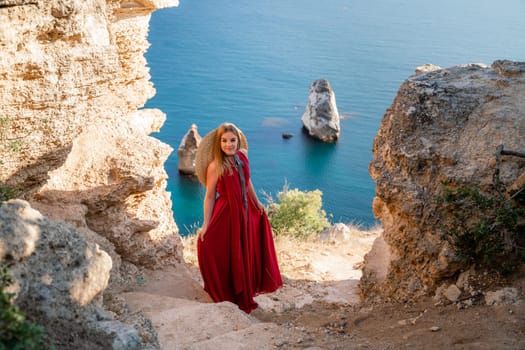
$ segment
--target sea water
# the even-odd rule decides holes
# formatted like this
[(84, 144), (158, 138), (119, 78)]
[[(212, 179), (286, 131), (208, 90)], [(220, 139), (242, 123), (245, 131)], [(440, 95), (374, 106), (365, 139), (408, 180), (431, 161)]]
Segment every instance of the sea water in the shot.
[[(248, 138), (252, 180), (261, 200), (275, 199), (285, 185), (305, 191), (321, 189), (324, 208), (331, 221), (372, 226), (375, 222), (371, 207), (376, 187), (367, 170), (372, 157), (372, 143), (386, 109), (390, 106), (400, 85), (419, 65), (430, 63), (445, 67), (467, 63), (491, 63), (497, 59), (525, 60), (525, 0), (504, 0), (499, 2), (479, 0), (444, 0), (440, 1), (394, 0), (180, 0), (179, 7), (159, 10), (152, 14), (146, 57), (157, 94), (147, 103), (146, 108), (159, 108), (167, 114), (167, 120), (160, 133), (151, 135), (169, 144), (175, 149), (166, 164), (175, 219), (183, 235), (201, 224), (204, 189), (196, 180), (178, 175), (176, 151), (183, 136), (194, 122), (202, 136), (226, 120), (237, 124)], [(301, 132), (301, 117), (306, 107), (310, 83), (321, 78), (328, 79), (335, 93), (337, 105), (342, 118), (340, 140), (332, 145), (316, 142)], [(282, 133), (293, 133), (292, 139), (282, 139)]]

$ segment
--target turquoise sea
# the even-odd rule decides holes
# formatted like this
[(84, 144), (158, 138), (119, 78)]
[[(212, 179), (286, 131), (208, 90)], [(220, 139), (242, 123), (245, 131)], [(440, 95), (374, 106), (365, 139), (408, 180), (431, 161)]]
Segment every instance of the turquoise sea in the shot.
[[(235, 122), (248, 137), (252, 179), (261, 199), (265, 198), (262, 191), (275, 197), (284, 185), (302, 190), (320, 189), (323, 193), (323, 206), (333, 222), (345, 222), (369, 226), (375, 223), (371, 208), (375, 185), (368, 173), (372, 143), (386, 109), (391, 105), (399, 86), (420, 64), (431, 63), (444, 67), (473, 62), (490, 65), (496, 59), (525, 60), (525, 0), (459, 0), (426, 1), (406, 0), (260, 0), (180, 0), (179, 7), (160, 10), (153, 13), (150, 24), (149, 40), (151, 44), (146, 56), (157, 94), (145, 107), (162, 109), (169, 116), (160, 133), (151, 135), (171, 145), (175, 150), (166, 164), (175, 219), (183, 235), (202, 222), (202, 203), (204, 189), (199, 182), (178, 175), (176, 151), (183, 136), (194, 122), (203, 136), (224, 121)], [(301, 132), (301, 117), (307, 104), (309, 85), (318, 78), (328, 78), (334, 90), (339, 111), (343, 115), (341, 139), (335, 144), (324, 144), (312, 141)], [(294, 133), (294, 138), (285, 140), (280, 136), (284, 132)]]

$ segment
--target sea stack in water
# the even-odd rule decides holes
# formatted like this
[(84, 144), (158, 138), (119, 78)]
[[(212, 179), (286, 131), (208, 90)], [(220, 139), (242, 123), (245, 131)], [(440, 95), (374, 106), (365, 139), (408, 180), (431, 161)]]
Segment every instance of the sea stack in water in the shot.
[(198, 147), (202, 139), (198, 132), (197, 127), (194, 123), (192, 125), (181, 141), (177, 153), (179, 158), (178, 167), (180, 173), (186, 175), (195, 175), (195, 155)]
[(340, 133), (340, 118), (336, 104), (335, 95), (328, 80), (324, 79), (320, 79), (313, 82), (309, 91), (309, 100), (302, 118), (303, 128), (311, 136), (324, 142), (334, 142), (338, 140)]

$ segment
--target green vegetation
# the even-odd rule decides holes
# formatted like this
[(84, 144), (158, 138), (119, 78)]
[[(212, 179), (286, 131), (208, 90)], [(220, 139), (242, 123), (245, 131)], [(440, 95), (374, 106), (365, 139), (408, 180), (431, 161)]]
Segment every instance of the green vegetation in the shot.
[[(24, 143), (23, 138), (19, 137), (13, 137), (13, 131), (14, 127), (13, 118), (4, 115), (0, 115), (0, 152), (4, 155), (20, 155), (24, 147)], [(12, 188), (4, 184), (0, 183), (0, 206), (2, 202), (16, 197), (16, 191)], [(5, 158), (0, 160), (0, 169), (3, 169), (4, 165)], [(4, 170), (2, 170), (1, 176), (4, 177)]]
[(8, 129), (9, 129), (11, 124), (11, 120), (7, 117), (3, 115), (0, 115), (0, 140), (2, 141), (6, 139), (7, 139)]
[(524, 214), (523, 201), (524, 193), (522, 188), (507, 198), (503, 195), (504, 191), (494, 191), (494, 193), (483, 193), (478, 187), (462, 187), (454, 189), (444, 184), (442, 192), (438, 198), (439, 202), (445, 204), (445, 210), (453, 220), (443, 226), (443, 239), (449, 241), (454, 248), (458, 257), (467, 263), (474, 263), (480, 267), (491, 269), (505, 274), (515, 271), (525, 260), (525, 238), (523, 225), (520, 221)]
[(14, 139), (16, 140), (10, 140), (8, 144), (7, 145), (8, 150), (16, 154), (20, 153), (23, 147), (24, 146), (22, 141), (18, 139)]
[(268, 214), (271, 226), (276, 235), (283, 235), (292, 236), (301, 239), (306, 239), (311, 236), (319, 233), (324, 229), (331, 226), (326, 216), (326, 212), (322, 209), (322, 192), (318, 190), (303, 192), (296, 189), (288, 190), (286, 183), (282, 192), (278, 192), (278, 203), (273, 202), (270, 197), (269, 200)]
[(14, 154), (19, 154), (24, 147), (24, 138), (28, 136), (27, 130), (23, 129), (23, 131), (26, 135), (19, 137), (14, 137), (14, 129), (16, 128), (14, 123), (14, 119), (4, 115), (0, 115), (0, 151), (6, 151), (10, 152)]
[(6, 267), (0, 268), (0, 350), (28, 350), (47, 349), (44, 342), (44, 332), (42, 327), (33, 324), (27, 321), (24, 314), (11, 301), (15, 294), (5, 292), (4, 289), (13, 283), (13, 279), (9, 274)]
[(11, 188), (0, 184), (0, 206), (2, 201), (6, 201), (8, 200), (16, 197), (16, 195), (15, 191)]

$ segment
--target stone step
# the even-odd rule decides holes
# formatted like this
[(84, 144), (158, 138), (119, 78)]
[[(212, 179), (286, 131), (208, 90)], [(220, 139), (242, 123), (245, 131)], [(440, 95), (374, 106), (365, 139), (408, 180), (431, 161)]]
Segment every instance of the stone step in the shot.
[(238, 309), (236, 305), (228, 302), (216, 303), (207, 303), (141, 292), (130, 292), (121, 294), (129, 306), (131, 312), (143, 312), (146, 317), (150, 319), (157, 334), (162, 349), (170, 350), (197, 349), (272, 349), (288, 342), (291, 335), (287, 332), (283, 332), (275, 323), (264, 323)]

